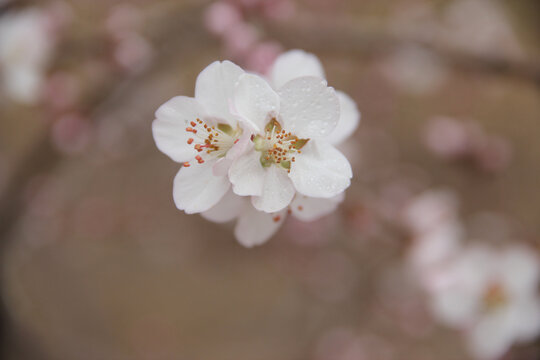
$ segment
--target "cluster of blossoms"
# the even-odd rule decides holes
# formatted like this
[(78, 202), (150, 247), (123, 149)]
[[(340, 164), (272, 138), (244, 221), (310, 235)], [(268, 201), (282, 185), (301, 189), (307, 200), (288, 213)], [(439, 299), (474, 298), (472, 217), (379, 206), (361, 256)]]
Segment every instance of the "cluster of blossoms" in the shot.
[(303, 221), (315, 220), (333, 211), (342, 200), (344, 191), (350, 184), (352, 172), (349, 162), (334, 146), (347, 138), (357, 127), (360, 115), (353, 100), (345, 94), (328, 87), (320, 61), (314, 55), (298, 50), (293, 50), (282, 55), (276, 60), (266, 77), (248, 73), (230, 61), (214, 62), (202, 71), (197, 78), (194, 98), (181, 96), (172, 98), (158, 109), (153, 124), (153, 134), (158, 148), (174, 160), (183, 164), (174, 181), (173, 195), (176, 206), (188, 214), (199, 213), (207, 219), (217, 222), (225, 222), (237, 219), (235, 234), (239, 242), (248, 247), (263, 243), (275, 233), (289, 213)]
[(412, 200), (404, 213), (405, 222), (413, 236), (413, 244), (410, 254), (410, 259), (414, 269), (429, 297), (430, 308), (435, 319), (448, 326), (461, 330), (465, 335), (471, 354), (479, 359), (486, 360), (497, 359), (504, 355), (514, 343), (531, 341), (540, 334), (540, 298), (538, 294), (538, 281), (540, 277), (540, 260), (533, 250), (521, 245), (516, 245), (503, 248), (494, 248), (483, 245), (461, 245), (465, 233), (457, 217), (457, 202), (452, 193), (445, 191), (429, 191)]

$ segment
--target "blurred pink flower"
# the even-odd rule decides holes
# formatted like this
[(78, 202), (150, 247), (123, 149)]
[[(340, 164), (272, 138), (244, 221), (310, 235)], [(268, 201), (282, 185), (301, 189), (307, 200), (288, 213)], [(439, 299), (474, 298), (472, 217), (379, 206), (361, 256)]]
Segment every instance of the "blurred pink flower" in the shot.
[(248, 52), (246, 60), (245, 60), (247, 68), (258, 73), (263, 74), (267, 73), (272, 66), (283, 50), (281, 45), (279, 43), (272, 41), (266, 41), (254, 45), (254, 47)]
[(204, 24), (209, 31), (217, 35), (221, 35), (234, 26), (242, 22), (242, 15), (238, 9), (238, 8), (230, 3), (223, 1), (218, 1), (211, 4), (206, 10), (204, 14)]
[(239, 22), (229, 27), (222, 35), (226, 54), (231, 57), (236, 59), (240, 59), (248, 55), (248, 54), (258, 41), (258, 34), (256, 28), (250, 24), (242, 22)]
[(57, 149), (65, 153), (72, 154), (79, 153), (84, 150), (89, 143), (90, 140), (91, 128), (89, 121), (84, 117), (76, 113), (69, 113), (63, 115), (58, 119), (55, 122), (52, 128), (52, 140)]

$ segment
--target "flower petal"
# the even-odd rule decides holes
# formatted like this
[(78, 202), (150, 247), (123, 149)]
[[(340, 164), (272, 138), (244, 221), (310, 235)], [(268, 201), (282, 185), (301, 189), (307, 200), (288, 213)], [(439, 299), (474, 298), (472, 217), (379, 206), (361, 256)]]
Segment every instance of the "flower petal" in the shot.
[(208, 220), (213, 222), (222, 223), (230, 221), (236, 218), (240, 214), (243, 209), (248, 203), (247, 198), (238, 196), (229, 190), (223, 197), (215, 206), (201, 214), (204, 218)]
[(186, 143), (192, 135), (186, 131), (186, 127), (189, 121), (193, 121), (198, 118), (204, 117), (204, 109), (195, 99), (183, 96), (179, 96), (171, 99), (159, 107), (156, 113), (156, 120), (153, 121), (152, 126), (153, 135), (157, 148), (175, 161), (180, 162), (185, 162), (194, 158), (196, 154), (195, 149)]
[(358, 126), (359, 124), (361, 115), (354, 100), (344, 93), (340, 91), (336, 91), (340, 105), (340, 115), (339, 120), (335, 128), (326, 139), (328, 141), (332, 144), (337, 144), (342, 142), (352, 135)]
[(274, 235), (282, 224), (286, 216), (286, 212), (285, 210), (272, 214), (256, 210), (249, 204), (240, 215), (234, 231), (237, 239), (239, 243), (246, 247), (251, 247), (265, 243), (268, 239)]
[(488, 360), (493, 359), (498, 359), (511, 347), (514, 337), (511, 317), (509, 313), (506, 309), (502, 309), (492, 314), (487, 315), (481, 318), (479, 322), (473, 327), (468, 335), (468, 343), (471, 353), (475, 358)]
[(237, 122), (236, 117), (231, 114), (231, 105), (235, 87), (238, 79), (244, 72), (240, 67), (229, 61), (220, 62), (216, 61), (205, 68), (199, 75), (196, 82), (195, 97), (199, 103), (203, 105), (210, 116), (227, 121), (230, 125), (235, 126)]
[(302, 221), (313, 221), (318, 219), (333, 212), (344, 199), (344, 192), (334, 197), (328, 199), (307, 197), (299, 194), (296, 195), (290, 206), (293, 216)]
[(284, 85), (289, 81), (302, 76), (314, 76), (316, 77), (325, 78), (324, 70), (318, 58), (314, 55), (301, 50), (292, 50), (280, 55), (275, 61), (270, 73), (270, 77), (274, 88), (278, 89)]
[(258, 210), (270, 213), (276, 212), (283, 209), (289, 205), (294, 197), (295, 191), (293, 184), (289, 178), (286, 170), (275, 165), (272, 165), (265, 169), (265, 176), (261, 195), (252, 197), (252, 205)]
[(239, 79), (235, 93), (235, 109), (238, 115), (257, 132), (261, 132), (272, 117), (277, 117), (279, 110), (279, 97), (264, 79), (254, 74), (244, 74)]
[(265, 175), (266, 175), (265, 171), (260, 162), (260, 152), (252, 150), (239, 157), (234, 161), (229, 170), (229, 179), (233, 186), (233, 190), (237, 195), (246, 196), (254, 195), (258, 196), (262, 194)]
[(526, 296), (535, 293), (537, 289), (540, 273), (540, 262), (537, 256), (528, 248), (516, 246), (501, 254), (500, 264), (501, 268), (501, 274), (504, 285), (513, 296)]
[(229, 188), (230, 184), (226, 176), (213, 176), (213, 166), (216, 161), (208, 161), (202, 164), (195, 164), (189, 167), (182, 167), (174, 179), (173, 194), (174, 201), (178, 209), (183, 210), (188, 214), (198, 213), (203, 212), (208, 210), (218, 203), (225, 194)]
[(339, 100), (333, 88), (329, 87), (324, 79), (313, 77), (300, 77), (287, 82), (284, 86), (279, 89), (278, 94), (280, 95), (281, 105), (280, 115), (286, 129), (296, 135), (302, 138), (315, 138), (329, 135), (334, 129), (338, 122), (340, 114), (340, 109)]
[(339, 194), (345, 190), (350, 184), (350, 180), (352, 176), (352, 171), (349, 163), (343, 154), (342, 154), (330, 144), (322, 140), (315, 140), (311, 139), (302, 149), (302, 153), (297, 155), (289, 175), (297, 191), (302, 194), (309, 197), (330, 198)]

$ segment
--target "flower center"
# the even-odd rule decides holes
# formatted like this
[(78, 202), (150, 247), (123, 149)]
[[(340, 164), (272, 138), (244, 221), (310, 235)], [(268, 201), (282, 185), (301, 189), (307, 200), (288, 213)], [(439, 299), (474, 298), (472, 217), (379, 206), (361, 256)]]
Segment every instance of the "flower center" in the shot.
[(276, 119), (272, 118), (265, 128), (265, 134), (252, 137), (255, 146), (255, 150), (261, 152), (260, 162), (263, 167), (268, 167), (274, 164), (280, 166), (290, 172), (291, 164), (295, 162), (295, 157), (297, 154), (301, 154), (301, 149), (310, 139), (301, 139), (291, 133), (284, 130)]
[(503, 288), (500, 284), (494, 283), (487, 287), (484, 293), (483, 298), (483, 302), (484, 308), (488, 311), (493, 310), (505, 305), (508, 301), (508, 297)]
[[(238, 141), (238, 137), (242, 134), (242, 129), (238, 127), (234, 129), (229, 125), (220, 123), (215, 126), (210, 126), (198, 118), (194, 121), (190, 121), (190, 126), (184, 130), (193, 136), (187, 139), (187, 144), (192, 145), (195, 150), (199, 153), (195, 158), (198, 163), (201, 164), (211, 159), (220, 158), (224, 157), (232, 146)], [(190, 162), (186, 162), (182, 165), (189, 168)]]

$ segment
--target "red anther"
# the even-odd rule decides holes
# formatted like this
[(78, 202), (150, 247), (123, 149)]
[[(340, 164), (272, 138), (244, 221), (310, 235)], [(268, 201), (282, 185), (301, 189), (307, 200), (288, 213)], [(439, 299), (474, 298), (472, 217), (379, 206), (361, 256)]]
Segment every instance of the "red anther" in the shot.
[(298, 206), (298, 210), (301, 211), (303, 210), (303, 206)]
[(188, 162), (184, 162), (183, 165), (185, 167), (190, 167), (190, 163)]
[(278, 216), (273, 217), (273, 221), (276, 222), (280, 221), (281, 217), (282, 216), (276, 215)]
[(239, 139), (236, 139), (234, 142), (234, 144), (238, 143)]
[(190, 122), (191, 126), (195, 127), (196, 125), (197, 124), (193, 121)]
[(199, 164), (204, 163), (204, 161), (200, 155), (198, 155), (194, 158), (198, 161)]
[(194, 129), (190, 127), (189, 127), (185, 129), (187, 130), (185, 131), (191, 132), (195, 134), (197, 133), (197, 130)]
[(193, 147), (199, 152), (203, 151), (202, 150), (202, 146), (199, 144), (197, 144)]
[(292, 214), (292, 209), (288, 208), (287, 212), (289, 215)]
[(188, 144), (192, 144), (194, 140), (193, 138), (189, 138), (187, 141)]

